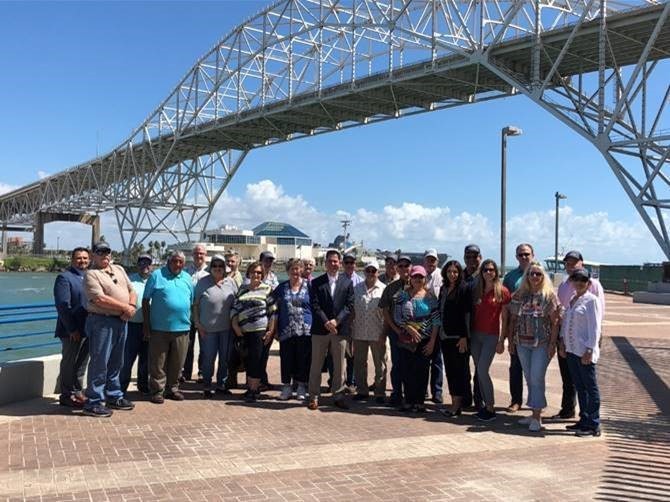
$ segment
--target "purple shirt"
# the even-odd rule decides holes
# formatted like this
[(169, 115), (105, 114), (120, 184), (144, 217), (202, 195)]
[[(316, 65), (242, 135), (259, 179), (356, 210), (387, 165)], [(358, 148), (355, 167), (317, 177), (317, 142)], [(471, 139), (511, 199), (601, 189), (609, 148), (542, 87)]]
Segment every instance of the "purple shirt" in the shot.
[[(558, 292), (559, 303), (567, 310), (570, 306), (570, 301), (575, 293), (574, 284), (567, 278), (559, 285)], [(600, 304), (600, 322), (604, 318), (605, 308), (605, 301), (604, 292), (602, 286), (598, 280), (592, 277), (588, 290), (591, 293), (596, 296)]]

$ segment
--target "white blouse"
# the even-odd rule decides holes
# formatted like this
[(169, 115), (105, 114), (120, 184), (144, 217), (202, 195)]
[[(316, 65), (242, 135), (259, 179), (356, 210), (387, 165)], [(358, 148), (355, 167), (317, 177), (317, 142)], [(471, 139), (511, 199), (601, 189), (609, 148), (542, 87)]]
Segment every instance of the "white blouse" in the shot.
[(592, 362), (596, 363), (599, 357), (599, 340), (601, 333), (601, 324), (600, 301), (595, 295), (587, 291), (585, 294), (575, 300), (566, 310), (562, 322), (560, 334), (566, 349), (566, 351), (580, 357), (585, 353), (587, 349), (592, 349)]

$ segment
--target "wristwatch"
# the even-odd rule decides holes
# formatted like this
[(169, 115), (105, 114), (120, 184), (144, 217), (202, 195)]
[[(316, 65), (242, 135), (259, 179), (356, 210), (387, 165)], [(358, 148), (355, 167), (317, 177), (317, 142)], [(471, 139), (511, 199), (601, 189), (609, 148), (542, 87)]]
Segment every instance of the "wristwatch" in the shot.
[(586, 351), (587, 354), (592, 354), (593, 350), (594, 349), (587, 348)]

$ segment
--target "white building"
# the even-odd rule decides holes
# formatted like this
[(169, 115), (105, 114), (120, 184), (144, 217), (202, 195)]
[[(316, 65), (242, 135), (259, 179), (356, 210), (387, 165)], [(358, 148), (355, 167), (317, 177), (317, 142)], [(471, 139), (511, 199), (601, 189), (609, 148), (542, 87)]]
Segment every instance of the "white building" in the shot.
[[(260, 252), (268, 250), (273, 252), (278, 261), (286, 261), (291, 258), (312, 258), (312, 242), (311, 238), (293, 226), (285, 223), (268, 221), (260, 224), (252, 230), (242, 230), (233, 226), (225, 225), (213, 230), (206, 230), (200, 243), (206, 247), (208, 257), (218, 254), (222, 255), (229, 251), (236, 251), (243, 261), (248, 262), (258, 259)], [(181, 250), (189, 257), (195, 243), (179, 243), (173, 247)]]

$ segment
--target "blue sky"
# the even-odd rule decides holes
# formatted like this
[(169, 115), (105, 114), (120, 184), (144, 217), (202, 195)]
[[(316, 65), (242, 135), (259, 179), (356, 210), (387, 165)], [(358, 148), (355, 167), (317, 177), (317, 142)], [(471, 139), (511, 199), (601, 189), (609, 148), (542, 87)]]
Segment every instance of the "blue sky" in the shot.
[[(554, 191), (566, 193), (569, 199), (562, 203), (561, 248), (579, 248), (592, 260), (610, 263), (637, 263), (661, 260), (663, 255), (599, 153), (586, 141), (524, 97), (520, 96), (390, 121), (252, 151), (214, 212), (213, 222), (253, 226), (264, 219), (282, 219), (297, 225), (325, 245), (339, 228), (340, 215), (347, 212), (353, 218), (352, 237), (372, 247), (420, 250), (431, 246), (458, 256), (467, 242), (480, 242), (485, 254), (498, 258), (500, 128), (511, 123), (524, 129), (523, 137), (510, 138), (508, 152), (508, 242), (530, 241), (536, 245), (539, 257), (553, 254), (553, 223)], [(0, 86), (4, 106), (0, 160), (0, 191), (21, 186), (111, 150), (148, 116), (197, 59), (230, 30), (268, 4), (263, 0), (218, 1), (0, 2), (0, 60), (3, 75)], [(86, 242), (88, 235), (80, 225), (50, 224), (46, 232), (46, 245), (66, 247)], [(111, 218), (105, 217), (103, 233), (118, 244)]]

